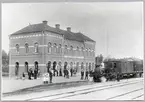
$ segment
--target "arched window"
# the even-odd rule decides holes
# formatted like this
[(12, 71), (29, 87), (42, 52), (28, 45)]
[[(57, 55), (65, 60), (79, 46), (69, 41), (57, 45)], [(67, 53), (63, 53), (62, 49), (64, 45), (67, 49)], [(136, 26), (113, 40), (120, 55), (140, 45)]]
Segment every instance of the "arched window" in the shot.
[(59, 44), (58, 53), (62, 53), (62, 46), (63, 45)]
[(58, 64), (61, 69), (62, 69), (62, 63), (60, 61)]
[(83, 47), (81, 48), (82, 56), (84, 55), (84, 48)]
[(54, 43), (54, 53), (57, 53), (57, 45), (58, 44)]
[(70, 52), (72, 56), (73, 54), (73, 46), (70, 46)]
[(34, 45), (34, 49), (35, 53), (38, 53), (38, 45), (37, 41)]
[(34, 65), (35, 68), (38, 72), (38, 62), (36, 61), (35, 60)]
[(89, 63), (89, 71), (91, 71), (92, 70), (91, 65), (91, 63)]
[(76, 49), (77, 55), (81, 54), (79, 52), (79, 47), (77, 45), (77, 51)]
[(94, 49), (92, 51), (92, 56), (95, 56)]
[(91, 56), (91, 49), (89, 48), (88, 52), (88, 56)]
[(28, 68), (29, 70), (28, 66), (28, 62), (25, 62), (25, 72), (28, 72)]
[(93, 62), (92, 64), (92, 70), (96, 69), (95, 68), (95, 66)]
[(86, 56), (88, 56), (88, 49), (86, 47)]
[(68, 48), (66, 44), (65, 46), (65, 51), (64, 51), (66, 55), (68, 52)]
[(25, 45), (25, 50), (27, 54), (29, 51), (29, 46), (27, 42)]
[(79, 68), (79, 62), (77, 62), (76, 65), (76, 70), (77, 72), (80, 71)]
[(19, 53), (19, 46), (20, 45), (16, 44), (16, 52)]
[(57, 68), (56, 69), (57, 63), (55, 60), (53, 63), (53, 70), (56, 70)]
[(52, 45), (50, 41), (48, 44), (48, 53), (51, 53), (51, 49)]
[(70, 68), (73, 68), (73, 62), (70, 62)]
[(51, 61), (48, 61), (47, 66), (47, 72), (49, 72), (51, 67)]
[(84, 69), (84, 63), (82, 61), (81, 66), (81, 70)]
[(90, 56), (92, 56), (92, 49), (90, 52)]
[(86, 63), (86, 68), (88, 71), (88, 63)]

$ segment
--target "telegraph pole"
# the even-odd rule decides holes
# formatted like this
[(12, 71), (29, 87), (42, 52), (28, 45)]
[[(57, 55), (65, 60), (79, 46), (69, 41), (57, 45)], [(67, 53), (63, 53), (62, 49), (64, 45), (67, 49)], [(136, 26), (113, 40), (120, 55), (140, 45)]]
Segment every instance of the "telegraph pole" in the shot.
[(109, 45), (109, 37), (108, 32), (108, 28), (107, 26), (105, 31), (106, 39), (106, 57), (108, 57)]

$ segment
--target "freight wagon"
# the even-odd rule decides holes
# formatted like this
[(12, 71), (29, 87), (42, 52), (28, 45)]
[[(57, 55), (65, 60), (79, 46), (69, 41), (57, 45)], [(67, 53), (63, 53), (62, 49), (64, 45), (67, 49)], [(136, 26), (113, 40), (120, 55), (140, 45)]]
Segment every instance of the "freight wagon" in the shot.
[(141, 61), (127, 60), (113, 60), (109, 61), (105, 61), (104, 63), (105, 65), (105, 69), (107, 73), (109, 72), (110, 74), (110, 72), (114, 74), (114, 73), (118, 73), (119, 72), (122, 77), (123, 77), (127, 76), (125, 77), (138, 76), (136, 75), (142, 76), (143, 72), (143, 62)]

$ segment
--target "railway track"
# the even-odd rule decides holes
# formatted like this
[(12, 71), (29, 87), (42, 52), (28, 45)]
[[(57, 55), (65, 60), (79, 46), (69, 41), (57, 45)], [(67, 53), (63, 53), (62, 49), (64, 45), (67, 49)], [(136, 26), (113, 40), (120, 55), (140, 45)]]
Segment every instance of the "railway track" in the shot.
[(137, 98), (144, 97), (144, 94), (140, 94), (142, 95), (137, 96), (131, 99), (133, 100), (137, 100), (139, 99)]
[(78, 95), (87, 94), (93, 92), (104, 90), (113, 88), (122, 87), (127, 85), (136, 84), (142, 81), (129, 81), (127, 82), (120, 82), (115, 84), (100, 86), (88, 88), (77, 90), (66, 92), (64, 92), (56, 94), (48, 95), (40, 97), (30, 98), (32, 99), (27, 99), (27, 101), (37, 100), (41, 100), (42, 98), (42, 100), (46, 98), (46, 99), (50, 100), (54, 100), (58, 99), (65, 98)]
[[(111, 97), (105, 100), (112, 100), (117, 98), (120, 97), (133, 93), (143, 90), (145, 88), (138, 88), (140, 89), (133, 90), (122, 94)], [(136, 97), (133, 97), (131, 100), (135, 99), (139, 97), (143, 96), (143, 94)]]

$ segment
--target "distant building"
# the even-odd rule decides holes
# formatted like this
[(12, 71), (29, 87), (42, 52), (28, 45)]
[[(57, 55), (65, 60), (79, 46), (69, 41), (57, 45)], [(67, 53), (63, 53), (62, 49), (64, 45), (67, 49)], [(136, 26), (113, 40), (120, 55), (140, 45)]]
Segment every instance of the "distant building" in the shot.
[(63, 68), (65, 61), (69, 66), (73, 66), (73, 68), (77, 68), (77, 73), (78, 71), (79, 73), (81, 64), (83, 64), (86, 68), (93, 69), (95, 64), (95, 41), (94, 41), (88, 37), (79, 32), (77, 33), (72, 32), (70, 27), (69, 27), (65, 30), (60, 29), (60, 25), (56, 23), (55, 27), (51, 27), (47, 25), (47, 21), (43, 21), (42, 23), (30, 25), (10, 35), (9, 40), (10, 38), (10, 60), (9, 75), (11, 76), (15, 76), (16, 72), (20, 75), (24, 72), (28, 73), (27, 72), (29, 68), (38, 69), (40, 69), (41, 73), (44, 73), (48, 71), (47, 66), (55, 66), (59, 63), (62, 67)]

